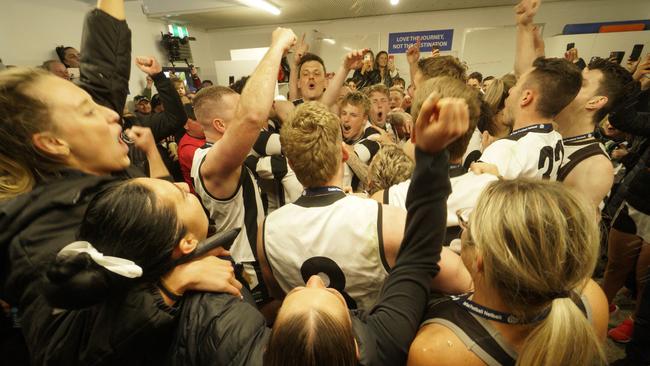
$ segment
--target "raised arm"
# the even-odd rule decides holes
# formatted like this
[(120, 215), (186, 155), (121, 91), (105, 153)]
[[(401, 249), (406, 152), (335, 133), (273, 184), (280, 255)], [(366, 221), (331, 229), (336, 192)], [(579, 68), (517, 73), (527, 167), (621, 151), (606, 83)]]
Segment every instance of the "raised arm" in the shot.
[(417, 64), (420, 58), (420, 40), (419, 37), (416, 41), (416, 43), (408, 48), (406, 55), (409, 66), (410, 76), (410, 83), (413, 84), (417, 70)]
[(515, 8), (517, 26), (515, 63), (514, 67), (515, 75), (520, 76), (532, 67), (533, 61), (538, 57), (544, 55), (539, 55), (536, 46), (540, 43), (537, 34), (537, 29), (533, 23), (533, 19), (541, 4), (541, 0), (522, 0)]
[(277, 72), (282, 56), (295, 42), (296, 36), (290, 29), (278, 28), (273, 33), (273, 38), (271, 46), (249, 79), (236, 106), (234, 116), (227, 124), (223, 137), (210, 149), (201, 167), (201, 173), (208, 190), (217, 197), (227, 197), (235, 191), (238, 184), (241, 166), (252, 148), (259, 135), (261, 130), (267, 123), (268, 116), (272, 106)]
[(340, 67), (328, 84), (329, 86), (324, 93), (321, 99), (322, 103), (329, 107), (335, 104), (339, 95), (340, 90), (344, 83), (350, 70), (360, 67), (363, 60), (363, 53), (369, 49), (364, 49), (362, 50), (356, 50), (348, 53), (345, 57)]
[(305, 41), (305, 35), (304, 32), (299, 41), (296, 45), (293, 56), (290, 59), (289, 95), (289, 102), (300, 98), (299, 88), (298, 87), (299, 71), (298, 67), (300, 60), (309, 49), (309, 45)]
[(135, 62), (137, 67), (152, 78), (154, 82), (164, 109), (161, 113), (152, 113), (150, 117), (142, 121), (142, 125), (151, 129), (156, 142), (160, 141), (184, 128), (187, 118), (184, 108), (179, 95), (173, 86), (171, 82), (162, 71), (162, 67), (154, 57), (137, 57)]
[(121, 115), (123, 112), (128, 91), (128, 85), (130, 74), (131, 42), (131, 32), (126, 23), (123, 0), (98, 0), (97, 9), (90, 12), (86, 17), (82, 34), (81, 49), (80, 79), (79, 83), (93, 98), (98, 103), (112, 109)]
[(442, 150), (466, 131), (469, 124), (467, 105), (464, 100), (448, 98), (439, 100), (432, 95), (424, 103), (414, 130), (414, 137), (416, 144), (416, 166), (406, 200), (407, 210), (406, 229), (396, 262), (384, 286), (379, 300), (368, 319), (368, 325), (373, 333), (380, 359), (375, 361), (379, 364), (404, 364), (409, 346), (417, 331), (428, 299), (431, 277), (436, 275), (439, 269), (438, 265), (446, 226), (446, 200), (451, 190), (448, 174), (448, 154)]

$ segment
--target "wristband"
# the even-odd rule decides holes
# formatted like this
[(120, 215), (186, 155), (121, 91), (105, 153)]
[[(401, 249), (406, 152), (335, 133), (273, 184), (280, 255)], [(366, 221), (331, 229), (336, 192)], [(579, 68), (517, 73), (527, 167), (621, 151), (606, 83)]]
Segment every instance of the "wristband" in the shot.
[(173, 301), (175, 302), (179, 301), (182, 297), (184, 295), (179, 295), (174, 293), (163, 284), (162, 280), (158, 280), (157, 287), (169, 298)]

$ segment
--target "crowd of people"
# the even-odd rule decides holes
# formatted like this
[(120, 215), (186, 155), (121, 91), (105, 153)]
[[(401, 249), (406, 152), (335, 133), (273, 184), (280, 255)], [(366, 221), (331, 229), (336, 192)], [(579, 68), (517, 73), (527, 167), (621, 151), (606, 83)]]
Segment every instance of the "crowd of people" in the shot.
[[(522, 0), (515, 8), (517, 34), (514, 72), (498, 77), (472, 72), (455, 56), (421, 53), (419, 40), (406, 53), (410, 84), (398, 74), (393, 55), (364, 48), (347, 53), (333, 73), (290, 28), (276, 28), (267, 51), (252, 74), (227, 86), (201, 79), (193, 66), (190, 81), (167, 75), (155, 57), (131, 57), (131, 32), (125, 19), (124, 0), (101, 0), (85, 19), (81, 48), (57, 46), (56, 57), (36, 68), (18, 67), (0, 70), (0, 256), (1, 352), (9, 364), (56, 365), (205, 365), (607, 365), (606, 338), (627, 344), (625, 358), (615, 362), (620, 365), (649, 364), (650, 291), (644, 291), (650, 265), (650, 165), (650, 54), (622, 65), (596, 57), (586, 64), (572, 48), (562, 57), (547, 57), (534, 17), (541, 6), (538, 0)], [(626, 286), (636, 305), (633, 316), (608, 330), (610, 317), (617, 312), (616, 295)], [(146, 75), (146, 88), (127, 105), (128, 85), (132, 62)], [(290, 69), (288, 98), (274, 100), (278, 71), (286, 61)]]

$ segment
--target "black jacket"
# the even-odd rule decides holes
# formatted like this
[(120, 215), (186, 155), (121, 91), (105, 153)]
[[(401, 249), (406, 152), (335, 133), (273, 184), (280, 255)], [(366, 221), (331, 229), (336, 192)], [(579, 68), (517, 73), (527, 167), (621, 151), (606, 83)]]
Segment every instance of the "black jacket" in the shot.
[[(42, 286), (45, 280), (44, 271), (63, 247), (76, 239), (77, 232), (89, 201), (99, 190), (117, 180), (130, 178), (138, 173), (125, 171), (118, 176), (94, 176), (75, 171), (63, 171), (60, 175), (42, 181), (30, 192), (0, 204), (0, 297), (16, 309), (32, 365), (76, 365), (151, 364), (159, 361), (159, 354), (152, 350), (164, 347), (170, 338), (174, 325), (174, 309), (166, 307), (158, 291), (148, 286), (133, 288), (108, 302), (81, 310), (64, 312), (53, 315), (53, 309), (47, 305), (42, 293)], [(93, 10), (86, 17), (83, 34), (80, 86), (90, 93), (96, 102), (121, 113), (126, 99), (130, 69), (131, 34), (125, 21), (120, 21), (99, 10)], [(19, 350), (2, 350), (10, 355)]]
[(113, 298), (108, 302), (81, 310), (67, 311), (53, 316), (53, 310), (46, 302), (42, 293), (42, 286), (45, 280), (44, 271), (63, 247), (76, 239), (77, 232), (88, 203), (97, 192), (113, 182), (130, 177), (126, 174), (120, 177), (87, 175), (77, 171), (66, 171), (62, 177), (39, 185), (31, 192), (0, 204), (0, 245), (2, 297), (19, 309), (20, 320), (33, 365), (110, 365), (117, 364), (130, 365), (149, 364), (160, 361), (160, 354), (152, 351), (167, 346), (175, 325), (175, 309), (167, 307), (156, 288), (143, 285)]
[[(431, 280), (439, 271), (438, 263), (446, 225), (446, 200), (451, 190), (448, 175), (448, 160), (446, 152), (431, 156), (416, 149), (416, 166), (406, 202), (408, 213), (404, 238), (394, 267), (384, 285), (378, 303), (369, 312), (351, 311), (353, 329), (359, 348), (361, 365), (404, 365), (406, 361), (409, 347), (415, 336), (426, 310)], [(183, 301), (177, 332), (169, 359), (171, 365), (262, 365), (263, 353), (270, 335), (263, 316), (251, 305), (228, 294), (194, 294)]]
[(150, 128), (156, 142), (160, 142), (172, 134), (180, 140), (180, 136), (184, 133), (184, 126), (187, 121), (187, 116), (180, 97), (169, 79), (162, 72), (152, 76), (159, 96), (164, 107), (164, 111), (159, 113), (152, 113), (148, 115), (140, 115), (134, 123), (141, 126)]
[(88, 14), (85, 20), (82, 34), (81, 49), (82, 53), (80, 67), (80, 75), (79, 86), (86, 90), (92, 97), (94, 101), (111, 109), (122, 115), (129, 89), (128, 84), (130, 76), (131, 62), (131, 32), (127, 25), (126, 21), (119, 21), (101, 10), (95, 9)]
[(204, 293), (192, 293), (182, 301), (178, 324), (174, 342), (170, 349), (170, 353), (167, 364), (171, 366), (226, 365), (234, 366), (253, 365), (262, 365), (263, 349), (269, 338), (271, 331), (266, 325), (265, 319), (254, 305), (228, 294)]

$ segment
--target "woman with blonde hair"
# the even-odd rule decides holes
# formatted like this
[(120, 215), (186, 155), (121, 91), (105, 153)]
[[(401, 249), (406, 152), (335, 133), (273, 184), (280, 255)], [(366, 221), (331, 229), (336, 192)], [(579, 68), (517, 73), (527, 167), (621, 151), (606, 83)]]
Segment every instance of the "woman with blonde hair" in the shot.
[(435, 364), (443, 365), (601, 365), (606, 363), (602, 345), (606, 334), (608, 318), (607, 302), (602, 291), (590, 277), (594, 269), (598, 254), (599, 232), (593, 210), (580, 198), (558, 183), (532, 180), (497, 181), (486, 188), (473, 211), (460, 210), (458, 215), (463, 227), (461, 256), (473, 279), (475, 292), (464, 296), (448, 298), (430, 305), (425, 321), (410, 349), (408, 364), (414, 366)]

